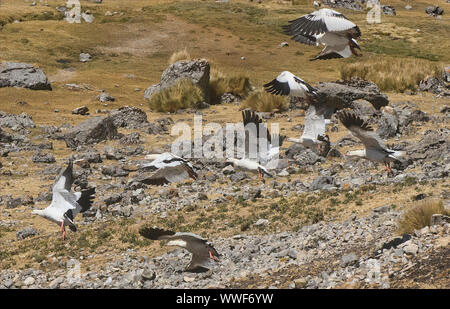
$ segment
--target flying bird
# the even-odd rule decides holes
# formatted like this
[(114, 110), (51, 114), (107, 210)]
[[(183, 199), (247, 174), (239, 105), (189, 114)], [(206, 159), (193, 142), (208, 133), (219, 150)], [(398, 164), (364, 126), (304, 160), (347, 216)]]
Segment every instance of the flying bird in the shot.
[(305, 127), (302, 135), (299, 139), (295, 138), (288, 138), (290, 142), (300, 143), (309, 148), (318, 147), (319, 152), (323, 144), (329, 142), (329, 138), (325, 134), (326, 125), (330, 123), (332, 114), (337, 110), (332, 106), (328, 106), (328, 104), (319, 104), (316, 99), (318, 95), (317, 90), (302, 79), (288, 71), (284, 71), (273, 80), (270, 82), (264, 85), (266, 91), (272, 94), (307, 99), (309, 106), (306, 113), (305, 123)]
[(320, 152), (323, 144), (329, 143), (329, 138), (325, 133), (326, 129), (326, 125), (330, 123), (330, 119), (325, 119), (324, 114), (317, 113), (315, 105), (311, 104), (306, 112), (305, 119), (305, 123), (304, 127), (303, 132), (300, 138), (288, 138), (289, 141), (296, 143), (300, 143), (306, 147), (311, 148), (317, 147)]
[(280, 147), (286, 137), (275, 134), (271, 135), (266, 124), (263, 123), (261, 118), (254, 111), (246, 110), (242, 110), (243, 123), (245, 130), (245, 152), (244, 157), (240, 159), (234, 158), (229, 158), (225, 161), (225, 165), (232, 164), (236, 169), (240, 170), (257, 173), (260, 180), (265, 184), (264, 176), (273, 177), (273, 175), (268, 171), (268, 167), (276, 167)]
[(264, 85), (265, 91), (272, 94), (286, 96), (297, 97), (305, 99), (312, 101), (317, 95), (316, 89), (311, 86), (301, 78), (296, 76), (288, 71), (283, 71), (274, 79), (268, 83)]
[(77, 227), (74, 223), (74, 219), (78, 213), (87, 211), (91, 207), (95, 193), (95, 188), (91, 188), (80, 192), (71, 192), (71, 187), (74, 181), (73, 172), (73, 160), (69, 159), (68, 167), (59, 175), (52, 188), (52, 200), (49, 206), (42, 210), (34, 209), (31, 214), (36, 214), (60, 225), (63, 241), (66, 235), (65, 226), (69, 226), (72, 231), (77, 231)]
[(166, 152), (161, 154), (155, 154), (147, 155), (146, 158), (152, 160), (151, 162), (141, 165), (140, 168), (144, 170), (148, 169), (156, 171), (152, 175), (144, 174), (138, 176), (136, 180), (145, 184), (158, 185), (162, 185), (174, 182), (181, 182), (187, 178), (198, 179), (198, 175), (195, 171), (191, 163), (184, 159), (171, 153)]
[(338, 118), (346, 128), (364, 144), (365, 149), (346, 152), (346, 156), (355, 157), (361, 157), (372, 161), (379, 162), (384, 164), (389, 174), (392, 174), (390, 163), (396, 161), (400, 161), (405, 154), (405, 152), (388, 149), (384, 144), (378, 135), (374, 132), (372, 127), (353, 112), (344, 111), (338, 112)]
[(343, 14), (331, 9), (324, 8), (290, 21), (288, 25), (283, 26), (285, 33), (292, 36), (291, 39), (304, 44), (317, 46), (321, 44), (325, 46), (321, 52), (314, 58), (309, 60), (340, 58), (347, 58), (353, 55), (360, 56), (355, 49), (361, 50), (356, 40), (361, 36), (361, 32), (358, 26), (346, 18)]
[(139, 231), (139, 234), (144, 237), (153, 240), (168, 240), (167, 246), (177, 246), (185, 249), (192, 253), (192, 258), (185, 271), (192, 272), (201, 272), (208, 271), (211, 267), (211, 260), (218, 262), (219, 260), (219, 255), (211, 243), (210, 243), (205, 239), (198, 235), (191, 233), (174, 232), (157, 228), (141, 227)]

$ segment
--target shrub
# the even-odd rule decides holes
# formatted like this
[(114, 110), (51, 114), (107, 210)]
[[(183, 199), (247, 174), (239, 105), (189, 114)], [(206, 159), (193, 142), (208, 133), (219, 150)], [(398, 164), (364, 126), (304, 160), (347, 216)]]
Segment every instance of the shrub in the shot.
[(229, 76), (221, 72), (216, 70), (212, 70), (211, 75), (209, 86), (210, 92), (210, 99), (212, 104), (216, 104), (220, 103), (221, 96), (225, 93), (231, 93), (243, 97), (247, 96), (251, 89), (251, 85), (248, 77), (242, 74), (240, 74)]
[(411, 234), (415, 229), (418, 230), (426, 226), (430, 226), (431, 218), (432, 214), (444, 214), (448, 216), (449, 212), (445, 210), (444, 206), (442, 201), (431, 199), (425, 199), (418, 202), (413, 205), (413, 207), (405, 211), (403, 217), (399, 220), (398, 227), (398, 234), (404, 234), (406, 233)]
[(204, 100), (204, 96), (202, 90), (194, 84), (190, 79), (184, 79), (154, 95), (150, 98), (149, 103), (150, 108), (159, 112), (175, 112), (180, 109), (193, 108), (197, 108), (202, 101)]
[(256, 111), (263, 112), (279, 111), (283, 111), (287, 110), (288, 106), (287, 99), (286, 97), (274, 95), (260, 90), (252, 93), (243, 101), (241, 105), (241, 109), (249, 108)]
[(190, 60), (191, 58), (190, 54), (189, 53), (185, 47), (184, 49), (173, 53), (169, 59), (168, 61), (169, 65), (177, 62), (183, 60)]
[(365, 59), (357, 62), (349, 63), (343, 65), (340, 70), (340, 75), (342, 79), (350, 79), (353, 77), (359, 77), (366, 80), (369, 80), (377, 84), (381, 91), (390, 91), (403, 92), (406, 90), (415, 90), (420, 81), (429, 76), (437, 76), (441, 71), (438, 65), (422, 59), (413, 59), (407, 58), (405, 59), (384, 57), (384, 59), (374, 58)]

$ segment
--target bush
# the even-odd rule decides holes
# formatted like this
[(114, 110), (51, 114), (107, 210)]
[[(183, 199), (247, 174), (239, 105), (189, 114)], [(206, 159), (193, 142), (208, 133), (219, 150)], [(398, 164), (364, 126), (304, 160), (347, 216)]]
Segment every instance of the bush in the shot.
[(191, 58), (190, 54), (189, 53), (185, 47), (184, 49), (173, 53), (169, 59), (168, 61), (169, 65), (177, 62), (183, 60), (190, 60)]
[(391, 58), (385, 57), (385, 59), (373, 58), (366, 59), (356, 62), (344, 64), (340, 70), (341, 79), (350, 79), (353, 77), (359, 77), (363, 79), (371, 81), (377, 84), (381, 91), (390, 91), (403, 92), (406, 90), (415, 90), (421, 80), (428, 76), (437, 76), (441, 71), (438, 65), (425, 60), (417, 59), (408, 59)]
[(204, 96), (202, 90), (194, 84), (190, 79), (184, 79), (154, 95), (150, 98), (149, 103), (150, 108), (159, 112), (175, 112), (180, 109), (193, 108), (197, 108), (202, 101), (204, 100)]
[(288, 109), (287, 97), (279, 96), (268, 93), (260, 90), (261, 91), (256, 91), (252, 93), (243, 101), (241, 105), (241, 109), (249, 108), (253, 110), (261, 112), (284, 111)]
[(415, 229), (418, 230), (426, 226), (430, 226), (431, 218), (432, 214), (444, 214), (448, 216), (449, 212), (445, 210), (444, 206), (442, 201), (431, 199), (426, 199), (419, 202), (415, 203), (413, 207), (405, 211), (404, 215), (400, 220), (398, 224), (398, 234), (404, 234), (406, 233), (411, 234)]
[(211, 73), (210, 84), (209, 82), (210, 95), (210, 99), (212, 104), (216, 104), (220, 103), (221, 96), (225, 93), (231, 93), (238, 96), (243, 97), (247, 96), (251, 89), (251, 85), (248, 77), (241, 74), (234, 75), (228, 76), (217, 70), (213, 70)]

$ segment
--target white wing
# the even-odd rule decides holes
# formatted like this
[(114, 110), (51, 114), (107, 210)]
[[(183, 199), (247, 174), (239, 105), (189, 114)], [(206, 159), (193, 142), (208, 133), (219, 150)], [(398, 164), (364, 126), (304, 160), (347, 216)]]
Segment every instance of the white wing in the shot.
[(318, 136), (325, 133), (326, 126), (325, 119), (323, 114), (317, 114), (315, 106), (311, 104), (308, 109), (306, 113), (305, 120), (305, 125), (303, 133), (301, 137), (303, 139), (308, 139), (316, 142)]
[(69, 161), (68, 165), (64, 171), (60, 173), (60, 174), (56, 180), (52, 188), (53, 193), (60, 190), (65, 190), (70, 191), (73, 181), (73, 164), (72, 159), (69, 159)]
[(348, 31), (353, 38), (358, 38), (361, 34), (359, 29), (354, 23), (350, 21), (342, 14), (334, 10), (325, 8), (303, 16), (290, 22), (290, 24), (284, 27), (285, 31), (289, 34), (292, 35), (294, 40), (307, 44), (315, 44), (315, 35), (317, 35), (328, 32), (341, 32)]
[(275, 79), (268, 83), (264, 85), (265, 91), (277, 95), (289, 95), (295, 97), (301, 97), (306, 98), (307, 96), (316, 94), (316, 90), (312, 87), (302, 79), (296, 76), (288, 71), (284, 71), (275, 78)]

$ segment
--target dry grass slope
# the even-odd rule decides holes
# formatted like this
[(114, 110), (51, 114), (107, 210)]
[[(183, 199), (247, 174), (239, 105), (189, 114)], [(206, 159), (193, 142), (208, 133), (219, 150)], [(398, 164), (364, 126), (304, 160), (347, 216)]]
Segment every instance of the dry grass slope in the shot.
[(411, 233), (415, 230), (418, 230), (426, 226), (430, 226), (431, 218), (432, 214), (443, 214), (448, 215), (449, 213), (445, 209), (442, 201), (431, 199), (427, 199), (414, 204), (411, 209), (406, 210), (402, 218), (399, 222), (398, 233), (400, 234)]
[(169, 62), (169, 65), (177, 62), (183, 60), (188, 60), (192, 59), (189, 53), (185, 47), (184, 49), (173, 53), (169, 59), (168, 64)]
[(277, 111), (279, 112), (287, 110), (288, 106), (287, 99), (286, 97), (278, 96), (267, 93), (261, 90), (253, 92), (243, 101), (241, 105), (241, 109), (249, 108), (256, 111), (263, 112), (268, 112)]
[(209, 86), (210, 88), (210, 96), (212, 104), (216, 104), (220, 103), (220, 97), (225, 93), (232, 93), (239, 96), (244, 97), (248, 95), (251, 90), (251, 86), (249, 77), (243, 74), (227, 75), (217, 70), (211, 70), (211, 77)]
[(442, 70), (441, 66), (436, 63), (421, 59), (405, 58), (393, 58), (385, 57), (383, 60), (378, 57), (372, 57), (361, 61), (344, 64), (341, 68), (340, 73), (342, 79), (350, 79), (353, 77), (359, 77), (363, 79), (369, 80), (377, 84), (381, 91), (390, 91), (403, 92), (406, 90), (412, 90), (416, 89), (420, 81), (429, 76), (437, 76)]
[(191, 80), (184, 79), (180, 81), (174, 85), (154, 95), (150, 98), (149, 103), (150, 108), (156, 111), (161, 112), (175, 112), (180, 109), (193, 108), (197, 107), (199, 103), (203, 101), (203, 95), (202, 90), (195, 85)]

